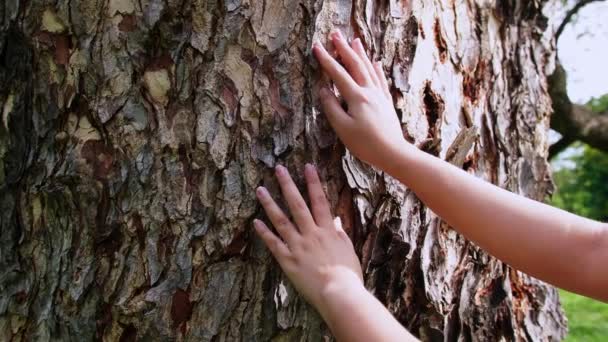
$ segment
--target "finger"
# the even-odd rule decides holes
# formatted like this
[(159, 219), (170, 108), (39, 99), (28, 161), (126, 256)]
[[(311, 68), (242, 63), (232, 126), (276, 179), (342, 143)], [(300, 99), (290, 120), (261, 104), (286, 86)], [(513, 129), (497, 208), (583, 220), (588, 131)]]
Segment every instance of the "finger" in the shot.
[(339, 31), (336, 31), (331, 34), (332, 41), (335, 47), (346, 67), (346, 68), (352, 77), (359, 85), (364, 86), (372, 85), (373, 81), (370, 76), (363, 62), (355, 52), (349, 45), (346, 40)]
[(325, 87), (322, 87), (319, 93), (320, 100), (322, 107), (323, 111), (331, 125), (337, 133), (339, 137), (344, 137), (346, 133), (349, 129), (353, 121), (352, 117), (344, 111), (335, 95), (330, 90)]
[(282, 241), (273, 233), (270, 230), (262, 221), (255, 219), (254, 222), (254, 227), (257, 233), (270, 251), (280, 264), (282, 264), (291, 256), (291, 252), (288, 248), (283, 241)]
[(268, 217), (281, 237), (289, 244), (293, 244), (299, 237), (297, 229), (290, 221), (273, 199), (264, 187), (259, 187), (256, 192), (256, 194), (262, 205)]
[(359, 85), (355, 82), (351, 76), (327, 51), (321, 44), (317, 42), (313, 46), (313, 51), (322, 68), (334, 82), (342, 95), (347, 101), (359, 93)]
[(374, 63), (374, 66), (375, 72), (381, 84), (381, 86), (384, 92), (388, 99), (392, 99), (392, 97), (390, 93), (390, 89), (383, 69), (382, 64), (380, 61)]
[(333, 220), (332, 222), (333, 226), (334, 227), (336, 231), (341, 232), (346, 234), (342, 226), (341, 218), (338, 216), (336, 216)]
[(308, 192), (311, 204), (312, 213), (315, 221), (318, 225), (324, 228), (331, 227), (332, 223), (332, 219), (330, 210), (330, 206), (320, 181), (317, 171), (314, 166), (310, 164), (306, 164), (305, 169), (305, 176), (307, 183)]
[(315, 225), (314, 221), (306, 203), (303, 198), (288, 172), (286, 168), (279, 164), (275, 169), (277, 178), (283, 194), (295, 222), (300, 231), (300, 233), (305, 234), (313, 229)]
[(375, 70), (370, 60), (369, 59), (361, 41), (361, 39), (357, 38), (350, 44), (355, 52), (363, 62), (373, 82), (377, 87), (381, 87), (381, 84), (379, 80)]

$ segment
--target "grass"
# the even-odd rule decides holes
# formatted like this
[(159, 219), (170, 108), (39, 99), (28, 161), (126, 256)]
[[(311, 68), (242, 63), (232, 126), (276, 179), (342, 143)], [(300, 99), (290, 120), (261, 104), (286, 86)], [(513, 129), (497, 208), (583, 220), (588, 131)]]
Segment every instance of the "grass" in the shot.
[(561, 302), (568, 318), (569, 332), (565, 341), (570, 342), (601, 342), (608, 341), (608, 305), (591, 299), (561, 290), (560, 291)]

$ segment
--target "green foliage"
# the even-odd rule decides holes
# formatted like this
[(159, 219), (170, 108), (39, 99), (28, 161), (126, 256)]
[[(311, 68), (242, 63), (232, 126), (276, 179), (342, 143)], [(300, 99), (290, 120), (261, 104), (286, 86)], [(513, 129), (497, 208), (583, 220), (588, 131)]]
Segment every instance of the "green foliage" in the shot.
[(588, 298), (564, 291), (560, 291), (560, 295), (562, 306), (566, 312), (568, 317), (569, 333), (565, 340), (567, 342), (597, 342), (608, 340), (608, 305)]
[(596, 113), (602, 113), (608, 111), (608, 94), (606, 94), (596, 98), (595, 97), (589, 100), (586, 105), (590, 110)]
[(603, 221), (608, 221), (608, 154), (584, 145), (582, 154), (575, 155), (569, 158), (576, 165), (572, 168), (562, 168), (554, 172), (554, 180), (557, 187), (557, 191), (553, 196), (550, 203), (555, 206), (576, 214), (593, 219)]

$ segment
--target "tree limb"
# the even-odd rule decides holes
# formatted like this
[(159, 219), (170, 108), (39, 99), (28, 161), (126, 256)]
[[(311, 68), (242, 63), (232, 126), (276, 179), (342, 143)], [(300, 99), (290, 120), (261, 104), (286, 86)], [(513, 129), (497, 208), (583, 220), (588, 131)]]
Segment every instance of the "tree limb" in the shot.
[(566, 26), (579, 11), (585, 6), (591, 3), (596, 2), (603, 1), (605, 0), (581, 0), (572, 8), (567, 12), (565, 17), (564, 19), (559, 26), (556, 32), (556, 40), (560, 39), (559, 38)]
[[(608, 151), (608, 113), (595, 113), (585, 106), (572, 103), (567, 93), (566, 84), (566, 73), (562, 66), (558, 63), (554, 74), (549, 77), (549, 92), (553, 102), (554, 113), (551, 120), (551, 128), (559, 132), (566, 140), (558, 142), (562, 145), (569, 141), (579, 140), (591, 146), (604, 151)], [(564, 149), (567, 145), (563, 146), (552, 146), (549, 150), (555, 150), (559, 148)], [(550, 155), (550, 158), (556, 154)]]
[(564, 150), (571, 144), (576, 140), (568, 136), (564, 136), (559, 140), (553, 144), (549, 147), (549, 154), (548, 158), (551, 160), (552, 159)]

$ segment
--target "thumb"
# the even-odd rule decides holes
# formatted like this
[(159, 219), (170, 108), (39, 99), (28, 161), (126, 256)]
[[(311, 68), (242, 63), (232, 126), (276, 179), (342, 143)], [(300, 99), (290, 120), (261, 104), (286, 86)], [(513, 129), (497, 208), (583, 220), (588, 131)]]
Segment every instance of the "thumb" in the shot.
[(320, 103), (321, 101), (322, 108), (327, 118), (331, 125), (341, 138), (343, 137), (343, 133), (347, 130), (352, 123), (352, 118), (344, 111), (335, 95), (326, 87), (322, 87), (319, 93)]

